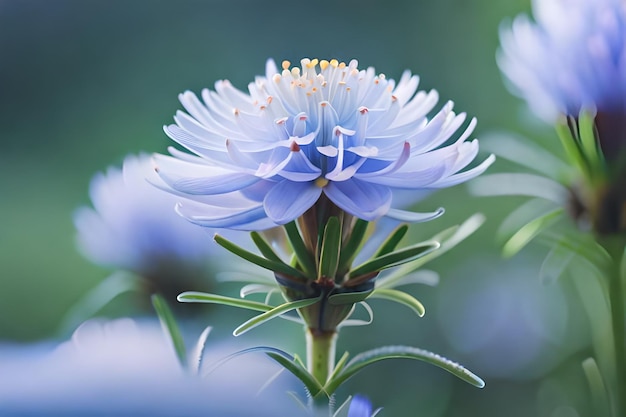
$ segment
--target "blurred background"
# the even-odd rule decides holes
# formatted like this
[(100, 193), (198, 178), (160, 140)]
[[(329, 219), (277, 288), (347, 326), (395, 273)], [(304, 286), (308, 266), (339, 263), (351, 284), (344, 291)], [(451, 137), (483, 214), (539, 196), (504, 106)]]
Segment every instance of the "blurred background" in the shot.
[[(263, 70), (267, 57), (298, 63), (302, 57), (358, 59), (361, 68), (371, 66), (397, 80), (405, 68), (421, 76), (420, 89), (438, 89), (441, 103), (453, 99), (456, 111), (478, 117), (477, 138), (491, 136), (505, 130), (520, 133), (559, 151), (553, 130), (530, 117), (522, 102), (508, 94), (494, 61), (500, 23), (530, 8), (529, 0), (386, 0), (352, 0), (304, 2), (244, 0), (121, 1), (43, 0), (0, 0), (0, 211), (0, 341), (23, 343), (68, 337), (58, 327), (70, 307), (113, 271), (91, 264), (77, 252), (72, 214), (78, 206), (89, 204), (88, 187), (92, 175), (122, 161), (127, 153), (163, 151), (171, 144), (161, 129), (180, 107), (176, 95), (186, 90), (198, 91), (225, 77), (242, 90)], [(479, 211), (487, 215), (487, 223), (467, 241), (429, 266), (442, 276), (439, 287), (418, 286), (409, 290), (426, 305), (427, 315), (420, 320), (403, 307), (379, 301), (371, 302), (377, 314), (370, 328), (346, 328), (340, 336), (339, 349), (354, 353), (384, 344), (406, 344), (431, 350), (464, 364), (486, 380), (486, 388), (478, 390), (429, 365), (399, 361), (375, 365), (348, 382), (339, 395), (360, 392), (370, 397), (376, 406), (385, 406), (382, 416), (536, 416), (567, 417), (587, 414), (588, 404), (580, 361), (590, 354), (588, 325), (567, 279), (549, 287), (540, 284), (537, 274), (546, 249), (534, 244), (509, 261), (502, 259), (494, 234), (501, 220), (523, 200), (471, 197), (463, 185), (430, 196), (416, 207), (425, 212), (444, 205), (447, 214), (435, 221), (412, 228), (412, 237), (425, 239)], [(234, 324), (250, 315), (231, 309), (189, 305), (221, 337), (229, 337)], [(249, 335), (258, 341), (267, 336), (270, 329), (287, 336), (282, 347), (302, 352), (298, 327), (285, 321), (253, 330)], [(99, 313), (111, 317), (150, 313), (136, 305), (137, 297), (120, 297)], [(516, 168), (499, 160), (489, 171), (509, 171)]]

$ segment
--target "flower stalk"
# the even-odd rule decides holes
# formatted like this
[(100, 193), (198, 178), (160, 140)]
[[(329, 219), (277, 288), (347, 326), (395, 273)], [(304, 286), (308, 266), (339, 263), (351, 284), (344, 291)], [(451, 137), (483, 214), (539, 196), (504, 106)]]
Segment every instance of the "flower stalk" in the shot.
[[(307, 369), (323, 387), (328, 380), (335, 365), (336, 349), (336, 345), (338, 334), (336, 331), (319, 331), (307, 327), (306, 332)], [(311, 398), (313, 405), (317, 407), (323, 407), (328, 406), (330, 398), (322, 390), (318, 395)]]

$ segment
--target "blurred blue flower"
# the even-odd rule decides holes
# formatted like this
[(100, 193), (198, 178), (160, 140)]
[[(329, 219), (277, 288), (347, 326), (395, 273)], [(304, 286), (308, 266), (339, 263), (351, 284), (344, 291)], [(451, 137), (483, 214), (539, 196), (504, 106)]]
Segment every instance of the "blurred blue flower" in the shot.
[(497, 56), (499, 66), (510, 82), (510, 86), (514, 93), (525, 99), (538, 116), (553, 123), (561, 113), (577, 117), (582, 109), (591, 108), (608, 111), (616, 109), (623, 113), (626, 95), (626, 4), (621, 0), (533, 0), (534, 23), (525, 15), (518, 16), (511, 25), (505, 24), (500, 28), (501, 48)]
[(170, 149), (172, 156), (156, 155), (155, 160), (161, 177), (174, 193), (207, 204), (201, 208), (182, 203), (177, 208), (184, 217), (202, 226), (257, 230), (292, 221), (300, 216), (324, 196), (343, 211), (368, 221), (387, 216), (407, 221), (417, 221), (435, 217), (442, 212), (423, 214), (409, 213), (393, 208), (392, 190), (423, 190), (447, 187), (469, 180), (484, 171), (494, 160), (493, 155), (473, 168), (460, 172), (473, 162), (478, 152), (478, 141), (467, 141), (477, 122), (473, 118), (454, 142), (446, 143), (465, 122), (466, 114), (454, 114), (450, 101), (431, 119), (427, 117), (437, 103), (437, 91), (417, 91), (418, 77), (405, 72), (397, 83), (372, 69), (359, 70), (356, 59), (347, 64), (334, 61), (302, 59), (300, 69), (285, 61), (280, 72), (272, 59), (267, 62), (265, 76), (258, 76), (245, 93), (235, 88), (226, 80), (216, 82), (214, 91), (202, 90), (202, 101), (192, 92), (184, 92), (179, 98), (187, 113), (179, 111), (175, 117), (176, 124), (164, 127), (169, 137), (196, 155)]
[(148, 155), (130, 156), (125, 157), (122, 169), (111, 167), (104, 173), (99, 173), (91, 180), (90, 195), (94, 208), (82, 207), (74, 213), (74, 222), (78, 233), (77, 237), (79, 248), (86, 257), (97, 264), (135, 272), (142, 276), (151, 275), (168, 263), (198, 267), (206, 263), (206, 258), (214, 244), (206, 230), (189, 223), (176, 214), (174, 209), (177, 198), (161, 191), (147, 181), (147, 177), (151, 182), (160, 181), (154, 171), (151, 159)]
[(350, 407), (348, 413), (348, 417), (373, 417), (373, 410), (371, 402), (365, 397), (360, 395), (356, 395), (351, 399)]
[[(225, 364), (203, 378), (182, 371), (172, 348), (157, 322), (137, 322), (127, 318), (113, 321), (89, 321), (80, 326), (70, 340), (50, 351), (49, 347), (29, 346), (15, 348), (0, 345), (0, 366), (3, 371), (0, 377), (0, 415), (7, 417), (64, 416), (117, 416), (121, 417), (150, 416), (232, 416), (249, 415), (273, 417), (283, 415), (301, 415), (296, 404), (284, 391), (297, 389), (295, 378), (280, 377), (259, 393), (259, 391), (277, 371), (277, 365), (269, 359), (259, 361), (259, 356), (242, 356)], [(222, 343), (213, 346), (209, 337), (203, 363), (209, 366), (231, 353), (234, 345)]]

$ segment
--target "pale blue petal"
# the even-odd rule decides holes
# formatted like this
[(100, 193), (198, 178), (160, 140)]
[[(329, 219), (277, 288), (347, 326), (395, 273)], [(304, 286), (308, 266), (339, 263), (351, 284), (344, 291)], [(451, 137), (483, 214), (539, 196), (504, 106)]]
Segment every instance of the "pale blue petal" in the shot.
[(285, 180), (275, 185), (267, 194), (263, 204), (268, 217), (278, 224), (285, 224), (295, 219), (301, 215), (313, 205), (318, 199), (322, 190), (312, 182), (294, 182)]
[(205, 195), (222, 194), (240, 190), (254, 184), (260, 180), (257, 176), (241, 173), (234, 173), (204, 177), (172, 178), (165, 172), (160, 171), (159, 173), (164, 182), (165, 182), (174, 189), (180, 192), (193, 195)]
[(353, 178), (349, 180), (341, 182), (331, 182), (324, 188), (324, 192), (332, 202), (345, 211), (362, 219), (370, 221), (377, 219), (386, 214), (391, 205), (392, 195), (391, 191), (388, 187), (380, 185), (368, 183)]
[(413, 223), (417, 223), (426, 222), (437, 218), (444, 214), (445, 211), (444, 208), (440, 208), (433, 212), (427, 213), (421, 213), (391, 208), (386, 214), (385, 216), (397, 220), (404, 222)]
[(476, 177), (484, 172), (495, 160), (495, 155), (492, 154), (479, 165), (467, 171), (452, 175), (446, 178), (436, 182), (431, 186), (435, 188), (440, 188), (449, 187), (469, 180)]
[(260, 228), (268, 228), (276, 226), (266, 215), (262, 205), (257, 205), (250, 208), (240, 209), (228, 209), (206, 206), (206, 209), (201, 211), (195, 208), (190, 208), (182, 204), (177, 204), (176, 211), (183, 217), (189, 221), (200, 226), (214, 228), (226, 228), (238, 230), (260, 230)]
[(373, 412), (372, 404), (368, 399), (363, 396), (359, 395), (355, 395), (351, 401), (350, 406), (347, 417), (371, 417)]

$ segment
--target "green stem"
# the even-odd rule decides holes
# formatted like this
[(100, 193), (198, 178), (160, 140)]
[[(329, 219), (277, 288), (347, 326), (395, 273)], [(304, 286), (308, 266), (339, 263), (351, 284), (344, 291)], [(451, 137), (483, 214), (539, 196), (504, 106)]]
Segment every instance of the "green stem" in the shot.
[(609, 296), (615, 360), (616, 380), (616, 390), (614, 391), (613, 410), (615, 417), (621, 417), (626, 410), (626, 359), (625, 332), (624, 290), (622, 281), (621, 266), (621, 262), (624, 252), (624, 244), (620, 239), (605, 241), (605, 247), (611, 255), (612, 261), (610, 268), (609, 285)]
[[(337, 331), (321, 331), (317, 329), (307, 328), (306, 333), (307, 357), (307, 367), (309, 372), (316, 378), (320, 385), (324, 386), (332, 372), (335, 365), (335, 361), (337, 334)], [(311, 399), (313, 406), (318, 409), (328, 409), (331, 415), (330, 399), (325, 392), (321, 392), (315, 397)]]

